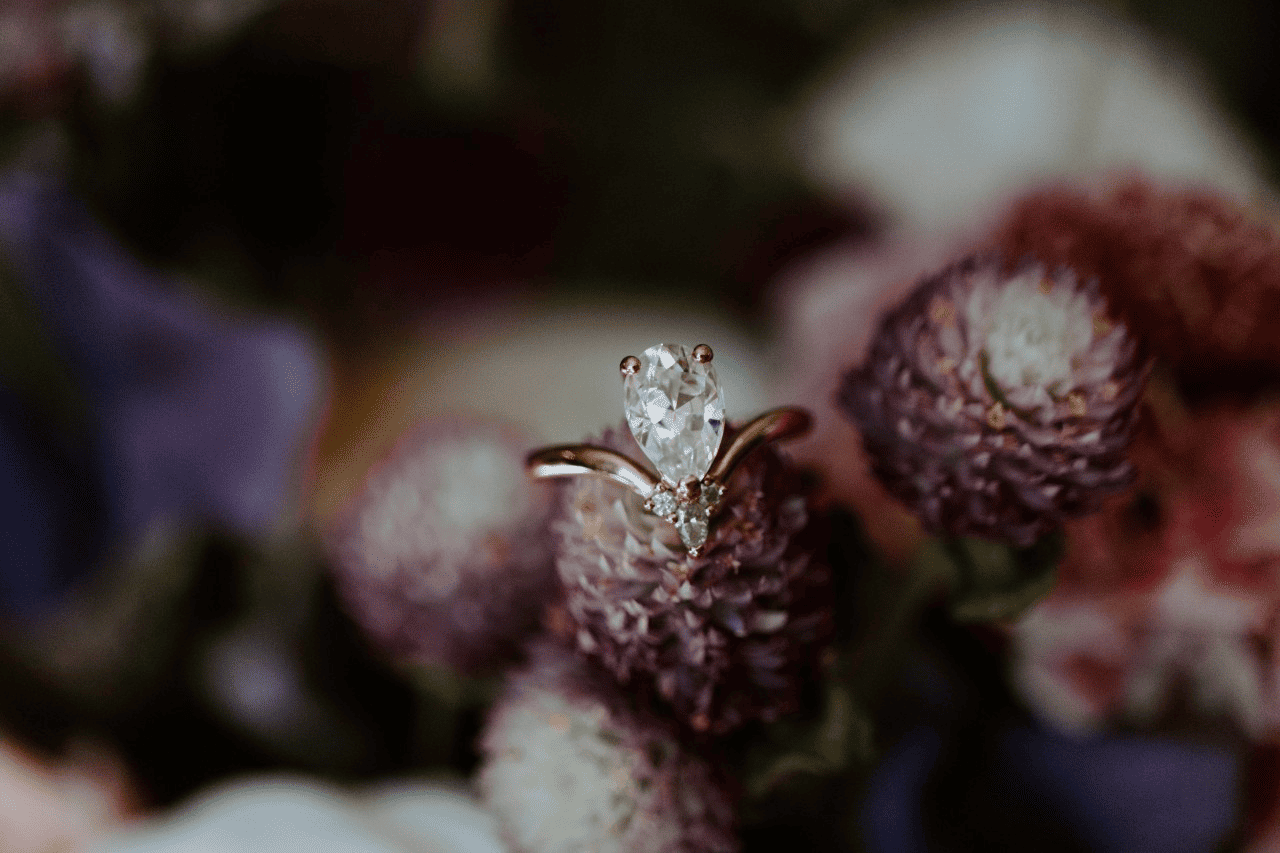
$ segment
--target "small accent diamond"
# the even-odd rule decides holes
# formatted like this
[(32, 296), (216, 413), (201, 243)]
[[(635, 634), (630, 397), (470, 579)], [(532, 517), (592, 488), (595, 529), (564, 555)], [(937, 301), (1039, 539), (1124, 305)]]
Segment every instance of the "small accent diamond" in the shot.
[(663, 518), (669, 518), (676, 514), (677, 506), (677, 501), (674, 494), (670, 491), (665, 489), (659, 489), (654, 492), (649, 499), (650, 501), (651, 512)]
[(680, 536), (687, 549), (691, 552), (695, 552), (705, 544), (708, 534), (708, 514), (706, 508), (698, 504), (682, 504), (678, 510), (675, 525)]

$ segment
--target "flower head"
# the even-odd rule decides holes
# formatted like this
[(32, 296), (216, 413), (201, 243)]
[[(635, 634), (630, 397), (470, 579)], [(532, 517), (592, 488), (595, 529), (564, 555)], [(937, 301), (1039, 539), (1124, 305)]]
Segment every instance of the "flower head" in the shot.
[[(817, 549), (824, 546), (819, 527), (811, 521), (795, 469), (772, 449), (764, 446), (745, 459), (730, 478), (700, 556), (693, 557), (681, 546), (674, 526), (644, 511), (641, 500), (628, 490), (608, 482), (582, 478), (564, 486), (561, 513), (552, 526), (557, 542), (556, 562), (577, 646), (622, 681), (642, 691), (658, 693), (691, 728), (720, 733), (754, 719), (772, 719), (797, 708), (802, 690), (831, 631), (828, 571)], [(607, 431), (599, 443), (633, 456), (638, 448), (625, 430)]]
[(515, 853), (576, 853), (585, 849), (602, 853), (704, 853), (736, 851), (733, 805), (723, 783), (704, 760), (688, 750), (671, 727), (630, 706), (615, 684), (591, 671), (585, 661), (568, 649), (546, 642), (535, 647), (530, 666), (514, 675), (497, 703), (481, 739), (484, 762), (479, 778), (483, 796)]
[(1027, 545), (1065, 519), (1092, 511), (1103, 497), (1129, 484), (1133, 472), (1125, 456), (1146, 371), (1137, 346), (1124, 327), (1110, 318), (1094, 286), (1081, 287), (1070, 270), (1048, 275), (1040, 265), (1026, 264), (1007, 274), (995, 256), (971, 256), (924, 280), (907, 299), (885, 317), (864, 364), (845, 375), (838, 402), (861, 431), (877, 477), (935, 533), (982, 536)]
[(1280, 235), (1265, 217), (1221, 195), (1201, 190), (1163, 189), (1133, 178), (1092, 195), (1072, 188), (1051, 187), (1025, 196), (1016, 203), (996, 231), (994, 243), (1008, 257), (1034, 256), (1047, 263), (1069, 265), (1083, 275), (1094, 276), (1113, 311), (1176, 378), (1182, 390), (1194, 399), (1202, 397), (1247, 399), (1261, 389), (1280, 387)]
[(505, 658), (536, 625), (555, 588), (546, 523), (551, 505), (549, 494), (524, 476), (523, 459), (528, 444), (510, 429), (490, 423), (444, 419), (427, 421), (410, 431), (370, 477), (329, 538), (340, 585), (355, 617), (371, 635), (395, 652), (468, 671), (487, 669)]
[(1044, 717), (1066, 728), (1096, 727), (1116, 719), (1146, 727), (1187, 711), (1197, 718), (1226, 717), (1252, 738), (1274, 737), (1280, 729), (1280, 693), (1275, 682), (1277, 614), (1276, 574), (1280, 557), (1280, 408), (1225, 407), (1195, 414), (1172, 430), (1144, 429), (1135, 440), (1134, 457), (1141, 478), (1133, 494), (1108, 501), (1098, 514), (1067, 524), (1067, 547), (1053, 594), (1019, 621), (1012, 632), (1014, 679), (1028, 704)]

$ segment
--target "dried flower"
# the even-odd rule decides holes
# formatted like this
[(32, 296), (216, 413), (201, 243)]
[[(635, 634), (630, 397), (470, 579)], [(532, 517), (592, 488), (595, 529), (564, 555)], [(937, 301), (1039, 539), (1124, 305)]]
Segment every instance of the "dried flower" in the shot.
[(1134, 457), (1141, 479), (1134, 495), (1108, 502), (1097, 515), (1067, 524), (1068, 543), (1054, 593), (1017, 623), (1013, 631), (1014, 678), (1026, 701), (1044, 717), (1064, 728), (1094, 728), (1116, 719), (1144, 725), (1163, 720), (1179, 710), (1232, 719), (1243, 733), (1258, 739), (1280, 732), (1280, 693), (1274, 675), (1278, 664), (1276, 571), (1280, 555), (1280, 409), (1226, 408), (1199, 413), (1162, 435), (1144, 429), (1135, 440)]
[[(557, 539), (557, 567), (565, 592), (565, 604), (579, 649), (601, 663), (622, 682), (659, 695), (693, 729), (721, 733), (754, 719), (773, 719), (798, 707), (802, 690), (831, 631), (828, 570), (814, 549), (823, 543), (798, 485), (796, 470), (767, 446), (747, 457), (731, 478), (701, 556), (690, 557), (670, 524), (644, 512), (640, 498), (613, 483), (583, 478), (565, 485), (560, 516), (552, 525)], [(637, 457), (639, 450), (626, 429), (606, 432), (599, 443)]]
[(1092, 195), (1073, 188), (1053, 187), (1026, 196), (1016, 204), (996, 231), (995, 244), (1009, 258), (1029, 254), (1049, 264), (1068, 264), (1082, 275), (1096, 276), (1110, 306), (1192, 396), (1246, 398), (1260, 388), (1280, 387), (1280, 237), (1272, 222), (1225, 197), (1204, 190), (1160, 189), (1136, 178)]
[(546, 641), (535, 647), (530, 666), (514, 675), (497, 703), (482, 737), (484, 764), (479, 776), (483, 796), (515, 853), (705, 853), (736, 850), (733, 807), (725, 786), (703, 759), (686, 749), (672, 727), (630, 706), (616, 685), (590, 670), (586, 662), (570, 650)]
[(805, 358), (786, 357), (778, 359), (785, 372), (774, 381), (775, 397), (791, 399), (814, 413), (814, 431), (787, 447), (799, 464), (820, 472), (810, 504), (840, 503), (857, 510), (866, 533), (879, 552), (894, 564), (905, 564), (927, 537), (917, 517), (882, 487), (871, 471), (871, 460), (860, 442), (855, 428), (842, 413), (832, 389), (838, 387), (850, 365), (863, 363), (883, 314), (907, 297), (922, 275), (968, 253), (971, 242), (899, 235), (878, 243), (863, 245), (849, 243), (818, 253), (795, 265), (779, 282), (774, 310), (779, 316), (783, 334), (774, 351), (781, 355), (803, 351)]
[(971, 256), (928, 278), (884, 319), (864, 364), (846, 375), (838, 399), (843, 410), (859, 427), (875, 473), (888, 490), (915, 511), (930, 532), (987, 537), (1025, 546), (1067, 518), (1093, 511), (1104, 497), (1130, 484), (1133, 472), (1125, 453), (1134, 425), (1146, 371), (1136, 345), (1123, 326), (1109, 319), (1094, 286), (1079, 286), (1070, 270), (1048, 275), (1039, 265), (1025, 265), (1006, 275), (995, 256)]
[(556, 587), (546, 524), (552, 503), (548, 492), (525, 477), (523, 458), (529, 444), (509, 429), (485, 421), (429, 420), (412, 429), (374, 472), (329, 537), (338, 581), (355, 617), (371, 635), (395, 652), (468, 671), (486, 670), (505, 659), (536, 626)]

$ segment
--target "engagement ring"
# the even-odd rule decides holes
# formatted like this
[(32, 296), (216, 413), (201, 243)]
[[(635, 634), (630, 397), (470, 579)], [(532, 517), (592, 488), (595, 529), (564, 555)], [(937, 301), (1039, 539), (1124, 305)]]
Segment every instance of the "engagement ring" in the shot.
[(729, 441), (721, 446), (726, 430), (723, 397), (712, 362), (713, 352), (705, 343), (694, 347), (691, 353), (679, 344), (659, 344), (646, 349), (641, 356), (628, 356), (619, 364), (624, 386), (624, 413), (632, 435), (657, 472), (614, 450), (590, 445), (561, 445), (534, 451), (527, 459), (528, 472), (536, 478), (588, 475), (605, 478), (626, 487), (644, 499), (645, 510), (674, 524), (689, 554), (696, 557), (707, 540), (728, 481), (738, 463), (755, 448), (767, 442), (798, 437), (807, 432), (812, 421), (806, 411), (796, 408), (776, 408), (729, 432)]

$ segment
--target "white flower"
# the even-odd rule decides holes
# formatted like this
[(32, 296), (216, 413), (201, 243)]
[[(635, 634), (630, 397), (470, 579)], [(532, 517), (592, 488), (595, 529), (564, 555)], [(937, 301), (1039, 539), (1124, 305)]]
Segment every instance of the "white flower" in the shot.
[(302, 778), (262, 776), (218, 786), (202, 792), (174, 812), (144, 821), (87, 848), (92, 853), (167, 853), (171, 851), (198, 851), (212, 853), (392, 853), (446, 850), (452, 853), (505, 853), (492, 820), (465, 791), (436, 783), (402, 784), (364, 796)]
[(423, 421), (401, 438), (396, 448), (370, 474), (364, 487), (327, 534), (339, 584), (353, 613), (364, 629), (394, 652), (468, 671), (487, 670), (504, 661), (536, 626), (556, 585), (546, 521), (551, 508), (550, 491), (530, 481), (524, 472), (524, 457), (531, 442), (514, 430), (480, 419), (436, 418)]
[(624, 710), (609, 694), (612, 685), (591, 681), (572, 652), (544, 645), (536, 654), (533, 666), (515, 677), (497, 706), (482, 741), (486, 760), (479, 779), (485, 802), (499, 820), (505, 836), (517, 853), (665, 853), (733, 850), (736, 846), (728, 829), (732, 816), (727, 798), (701, 760), (687, 752), (666, 726)]
[(1265, 186), (1255, 157), (1188, 69), (1195, 65), (1186, 57), (1176, 57), (1121, 20), (1053, 4), (978, 6), (968, 3), (883, 39), (882, 47), (834, 73), (803, 112), (794, 137), (809, 175), (836, 194), (873, 195), (907, 226), (942, 230), (972, 220), (975, 208), (1031, 182), (1093, 174), (1111, 169), (1139, 168), (1158, 178), (1214, 184), (1244, 198), (1262, 196)]
[(1043, 388), (1061, 388), (1074, 378), (1074, 364), (1085, 352), (1093, 337), (1091, 305), (1084, 293), (1068, 287), (1043, 288), (1041, 282), (1053, 285), (1035, 271), (1026, 271), (1006, 282), (992, 299), (992, 303), (983, 314), (971, 318), (971, 328), (986, 328), (986, 334), (978, 338), (983, 342), (991, 377), (1005, 389), (1032, 386)]
[(1065, 731), (1092, 731), (1115, 719), (1146, 726), (1161, 720), (1182, 688), (1193, 711), (1208, 716), (1231, 718), (1248, 736), (1259, 740), (1280, 730), (1280, 693), (1276, 686), (1273, 660), (1259, 653), (1257, 639), (1266, 635), (1267, 603), (1206, 584), (1201, 567), (1187, 562), (1152, 592), (1099, 597), (1054, 597), (1033, 608), (1014, 628), (1013, 681), (1037, 714)]

